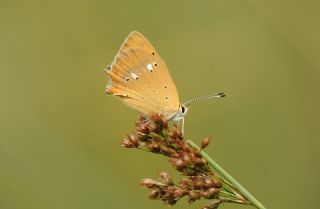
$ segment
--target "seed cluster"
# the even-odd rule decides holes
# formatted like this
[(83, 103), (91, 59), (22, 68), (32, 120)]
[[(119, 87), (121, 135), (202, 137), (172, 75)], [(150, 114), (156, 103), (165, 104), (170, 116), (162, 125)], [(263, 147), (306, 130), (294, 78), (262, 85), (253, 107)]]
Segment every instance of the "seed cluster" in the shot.
[[(182, 177), (176, 184), (167, 172), (163, 171), (159, 173), (159, 180), (155, 180), (148, 178), (142, 179), (141, 184), (142, 186), (149, 189), (149, 198), (154, 199), (161, 199), (165, 204), (174, 205), (177, 201), (183, 197), (187, 197), (189, 204), (200, 199), (209, 199), (213, 201), (207, 206), (205, 206), (201, 209), (213, 209), (218, 207), (224, 201), (223, 196), (224, 182), (215, 175), (211, 170), (206, 160), (201, 155), (199, 149), (190, 147), (184, 138), (180, 129), (175, 125), (171, 125), (160, 115), (154, 114), (149, 119), (141, 115), (136, 123), (136, 129), (134, 133), (127, 136), (121, 143), (123, 147), (143, 149), (157, 154), (161, 154), (168, 157), (171, 164), (182, 174)], [(210, 138), (204, 138), (201, 143), (201, 149), (205, 148), (209, 144)]]

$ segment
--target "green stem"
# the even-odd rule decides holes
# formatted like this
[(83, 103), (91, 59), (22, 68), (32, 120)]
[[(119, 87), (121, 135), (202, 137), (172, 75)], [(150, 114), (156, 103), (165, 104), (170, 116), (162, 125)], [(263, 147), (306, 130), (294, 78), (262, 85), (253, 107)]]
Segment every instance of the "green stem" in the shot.
[(259, 209), (266, 209), (256, 198), (239, 183), (229, 174), (218, 164), (207, 154), (202, 150), (193, 142), (191, 140), (187, 140), (187, 143), (192, 147), (194, 147), (200, 150), (200, 152), (204, 159), (206, 159), (211, 166), (224, 178), (232, 184), (248, 201), (254, 206)]

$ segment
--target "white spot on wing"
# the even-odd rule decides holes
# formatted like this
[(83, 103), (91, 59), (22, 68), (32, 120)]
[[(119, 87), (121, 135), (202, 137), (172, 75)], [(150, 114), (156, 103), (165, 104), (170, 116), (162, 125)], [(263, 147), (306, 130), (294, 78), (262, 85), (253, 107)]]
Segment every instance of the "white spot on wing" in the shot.
[(131, 72), (130, 75), (133, 79), (138, 79), (138, 78), (137, 74)]
[(147, 68), (151, 73), (153, 71), (153, 67), (152, 64), (147, 64)]

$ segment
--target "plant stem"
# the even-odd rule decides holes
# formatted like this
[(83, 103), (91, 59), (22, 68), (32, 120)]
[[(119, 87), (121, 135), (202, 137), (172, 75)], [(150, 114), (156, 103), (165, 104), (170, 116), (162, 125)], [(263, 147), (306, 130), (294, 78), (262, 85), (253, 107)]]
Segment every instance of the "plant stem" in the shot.
[(254, 206), (259, 209), (266, 209), (266, 207), (261, 204), (252, 194), (248, 191), (238, 182), (229, 174), (218, 164), (206, 153), (198, 147), (195, 143), (190, 140), (187, 140), (187, 143), (192, 147), (194, 147), (200, 150), (200, 152), (204, 159), (206, 159), (211, 166), (224, 178), (234, 186), (250, 203)]

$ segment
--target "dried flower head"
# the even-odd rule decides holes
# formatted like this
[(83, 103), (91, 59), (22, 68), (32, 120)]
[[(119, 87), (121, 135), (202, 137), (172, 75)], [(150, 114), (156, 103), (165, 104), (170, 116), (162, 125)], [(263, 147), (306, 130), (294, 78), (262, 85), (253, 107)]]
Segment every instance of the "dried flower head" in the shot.
[(201, 149), (203, 149), (208, 146), (211, 140), (211, 138), (210, 137), (206, 137), (202, 139), (201, 144)]
[[(182, 197), (187, 196), (189, 204), (200, 199), (210, 199), (213, 201), (210, 205), (202, 207), (205, 209), (213, 209), (218, 207), (223, 201), (248, 204), (245, 198), (242, 197), (237, 190), (221, 179), (211, 170), (207, 162), (202, 156), (199, 149), (192, 147), (185, 141), (181, 131), (176, 125), (171, 125), (161, 115), (155, 114), (148, 119), (142, 115), (136, 123), (136, 130), (134, 134), (128, 135), (121, 143), (123, 147), (130, 148), (140, 148), (157, 154), (161, 154), (168, 157), (168, 160), (176, 170), (182, 174), (182, 178), (178, 182), (174, 182), (168, 172), (162, 171), (159, 174), (159, 180), (155, 180), (148, 178), (143, 179), (140, 184), (149, 190), (148, 198), (153, 199), (160, 199), (165, 203), (171, 205), (175, 204)], [(201, 150), (209, 145), (210, 138), (206, 137), (201, 142)]]
[(128, 148), (136, 148), (140, 145), (139, 144), (138, 138), (134, 135), (127, 135), (127, 139), (126, 137), (121, 143), (122, 146)]

